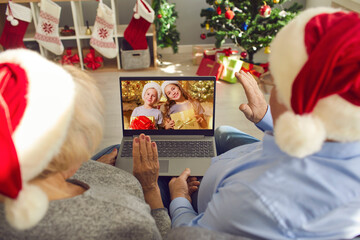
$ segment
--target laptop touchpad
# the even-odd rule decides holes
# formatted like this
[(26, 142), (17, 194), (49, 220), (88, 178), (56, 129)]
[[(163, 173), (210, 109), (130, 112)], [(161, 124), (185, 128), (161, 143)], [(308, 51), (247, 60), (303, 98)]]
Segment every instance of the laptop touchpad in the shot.
[(159, 173), (167, 173), (169, 169), (169, 161), (167, 160), (159, 160), (159, 168), (160, 166), (159, 171)]

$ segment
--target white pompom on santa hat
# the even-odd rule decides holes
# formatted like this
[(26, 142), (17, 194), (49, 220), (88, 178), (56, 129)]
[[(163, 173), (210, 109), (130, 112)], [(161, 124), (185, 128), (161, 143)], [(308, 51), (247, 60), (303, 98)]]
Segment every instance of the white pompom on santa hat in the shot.
[(4, 204), (7, 221), (15, 228), (21, 230), (31, 228), (41, 220), (47, 211), (48, 203), (47, 195), (38, 187), (28, 182), (40, 174), (59, 151), (65, 139), (74, 110), (75, 90), (75, 84), (71, 75), (58, 65), (45, 59), (38, 53), (24, 49), (16, 50), (8, 50), (0, 54), (0, 132), (1, 136), (0, 153), (1, 160), (0, 177), (0, 193), (6, 197)]
[(279, 32), (271, 44), (272, 52), (269, 58), (270, 69), (275, 82), (278, 101), (286, 106), (290, 110), (283, 114), (277, 119), (274, 130), (275, 141), (282, 150), (290, 155), (297, 157), (304, 157), (320, 150), (324, 141), (329, 140), (344, 142), (360, 140), (360, 73), (359, 69), (360, 63), (360, 18), (356, 13), (348, 12), (338, 9), (321, 7), (306, 10), (301, 13)]

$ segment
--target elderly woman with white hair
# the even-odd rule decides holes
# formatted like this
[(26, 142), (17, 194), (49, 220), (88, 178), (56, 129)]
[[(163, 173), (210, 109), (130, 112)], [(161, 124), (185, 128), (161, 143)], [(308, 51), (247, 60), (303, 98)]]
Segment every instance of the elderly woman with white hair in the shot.
[[(170, 228), (170, 221), (167, 211), (162, 205), (156, 175), (146, 178), (139, 176), (147, 171), (146, 164), (135, 166), (138, 179), (124, 171), (96, 161), (87, 161), (95, 150), (102, 137), (103, 119), (103, 100), (94, 80), (82, 71), (70, 66), (63, 68), (47, 60), (34, 51), (22, 50), (9, 50), (0, 54), (0, 126), (1, 134), (0, 155), (1, 159), (0, 176), (0, 238), (9, 239), (161, 239)], [(141, 156), (143, 161), (147, 156)], [(145, 141), (141, 140), (143, 147)]]

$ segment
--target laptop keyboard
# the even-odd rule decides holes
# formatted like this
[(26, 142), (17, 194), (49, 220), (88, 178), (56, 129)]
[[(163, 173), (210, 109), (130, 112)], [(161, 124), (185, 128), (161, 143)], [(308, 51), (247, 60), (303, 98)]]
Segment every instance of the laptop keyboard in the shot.
[[(158, 149), (158, 153), (159, 157), (214, 157), (213, 141), (155, 141), (157, 145)], [(122, 150), (121, 157), (132, 157), (132, 141), (124, 141)]]

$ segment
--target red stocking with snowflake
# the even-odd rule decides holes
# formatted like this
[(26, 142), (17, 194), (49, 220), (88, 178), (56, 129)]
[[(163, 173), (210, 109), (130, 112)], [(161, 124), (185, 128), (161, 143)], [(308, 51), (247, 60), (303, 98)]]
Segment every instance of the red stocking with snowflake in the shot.
[(90, 41), (90, 45), (105, 57), (108, 58), (112, 58), (116, 57), (118, 53), (118, 49), (114, 41), (113, 36), (114, 29), (115, 25), (114, 20), (114, 12), (100, 0), (97, 11), (97, 14), (92, 35)]
[(64, 51), (64, 47), (61, 41), (60, 41), (58, 28), (61, 9), (61, 7), (55, 3), (49, 0), (41, 0), (40, 14), (35, 36), (36, 41), (43, 47), (57, 55), (61, 55)]
[(5, 49), (20, 48), (25, 48), (23, 41), (23, 39), (29, 23), (30, 23), (32, 18), (30, 9), (22, 5), (14, 3), (11, 1), (9, 1), (6, 11), (7, 18), (6, 18), (3, 31), (0, 38), (0, 43)]
[(137, 0), (136, 4), (134, 8), (134, 14), (129, 24), (124, 33), (124, 38), (131, 46), (134, 50), (147, 49), (148, 47), (146, 38), (146, 34), (151, 24), (154, 20), (154, 11), (151, 7), (146, 1), (142, 0)]

